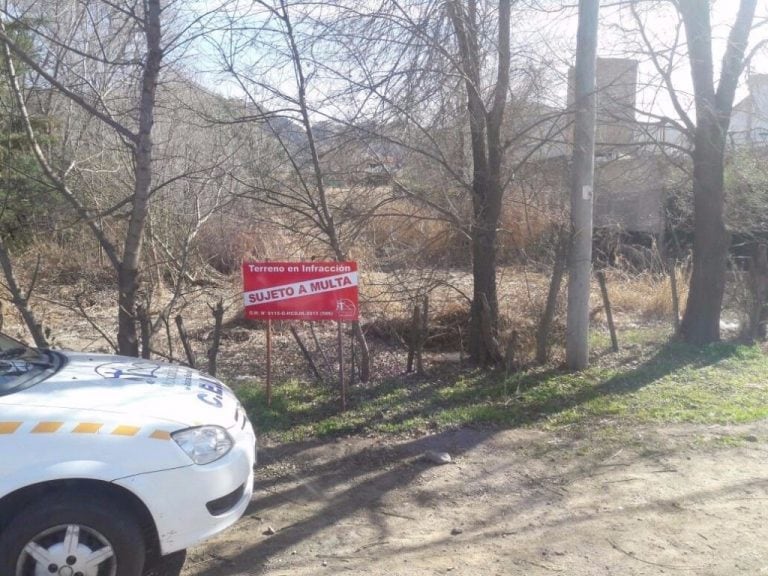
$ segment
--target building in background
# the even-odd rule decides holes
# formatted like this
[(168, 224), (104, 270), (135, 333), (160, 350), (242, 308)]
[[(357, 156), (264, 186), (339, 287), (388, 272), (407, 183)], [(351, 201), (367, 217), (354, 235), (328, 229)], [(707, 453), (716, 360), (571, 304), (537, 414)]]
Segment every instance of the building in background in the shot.
[(741, 146), (763, 146), (768, 145), (768, 74), (752, 74), (748, 79), (749, 94), (742, 100), (734, 106), (729, 132), (729, 140), (732, 147), (737, 148)]

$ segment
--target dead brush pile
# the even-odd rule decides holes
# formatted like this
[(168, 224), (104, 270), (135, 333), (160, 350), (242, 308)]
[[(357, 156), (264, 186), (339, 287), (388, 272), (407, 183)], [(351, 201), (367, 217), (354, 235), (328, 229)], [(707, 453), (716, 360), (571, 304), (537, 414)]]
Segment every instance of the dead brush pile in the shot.
[[(413, 338), (412, 320), (413, 308), (428, 298), (429, 317), (426, 350), (433, 354), (452, 353), (467, 349), (468, 321), (472, 292), (470, 265), (465, 260), (468, 249), (467, 238), (444, 221), (436, 220), (409, 200), (403, 199), (388, 205), (389, 216), (369, 220), (357, 238), (349, 257), (359, 262), (361, 271), (361, 308), (364, 327), (375, 348), (377, 341), (382, 349), (403, 349)], [(234, 324), (228, 324), (225, 339), (235, 345), (256, 337), (252, 323), (236, 324), (241, 315), (239, 268), (243, 259), (278, 259), (293, 260), (327, 257), (316, 242), (301, 234), (289, 232), (281, 223), (255, 225), (245, 217), (235, 218), (231, 215), (209, 221), (195, 240), (195, 264), (204, 271), (207, 265), (226, 273), (205, 291), (191, 286), (172, 313), (182, 313), (201, 349), (205, 348), (212, 320), (207, 305), (223, 297), (228, 308), (227, 316)], [(41, 241), (20, 256), (19, 277), (27, 286), (39, 270), (37, 294), (48, 300), (32, 298), (47, 323), (72, 341), (71, 347), (79, 347), (82, 332), (93, 333), (93, 341), (102, 346), (90, 323), (81, 318), (86, 312), (111, 335), (115, 314), (116, 279), (114, 271), (94, 241), (79, 242), (80, 249), (65, 248), (59, 243)], [(517, 356), (524, 365), (534, 358), (535, 335), (549, 289), (549, 265), (527, 266), (517, 264), (498, 267), (499, 343), (504, 348), (515, 332), (518, 344)], [(669, 276), (647, 272), (633, 274), (615, 268), (607, 271), (609, 293), (618, 324), (669, 320), (673, 312)], [(546, 239), (546, 221), (524, 233), (521, 222), (509, 222), (500, 236), (504, 262), (534, 239)], [(565, 332), (565, 285), (561, 294), (550, 336), (555, 357), (563, 344)], [(158, 338), (157, 349), (179, 359), (179, 345), (172, 325), (167, 338), (164, 330)], [(147, 245), (146, 282), (164, 284), (168, 278), (153, 272), (152, 247)], [(598, 326), (604, 321), (599, 288), (595, 281), (592, 292), (593, 319)], [(687, 279), (681, 268), (677, 272), (681, 311), (685, 304)], [(173, 291), (168, 285), (153, 292), (158, 309)]]
[[(455, 222), (471, 222), (471, 208), (466, 197), (458, 197), (448, 212), (454, 214), (455, 218), (411, 198), (385, 199), (392, 194), (391, 188), (381, 187), (366, 191), (365, 199), (355, 198), (355, 207), (361, 218), (360, 223), (354, 226), (355, 234), (352, 251), (356, 259), (370, 269), (447, 268), (467, 268), (471, 266), (470, 238), (465, 227), (457, 227)], [(560, 219), (535, 211), (527, 213), (511, 198), (503, 205), (497, 240), (497, 262), (505, 267), (519, 264), (522, 255), (548, 251), (548, 244), (553, 241), (552, 233)], [(375, 209), (376, 200), (383, 202), (385, 207)]]
[[(426, 293), (429, 301), (428, 337), (424, 349), (435, 352), (456, 352), (466, 348), (472, 280), (470, 272), (453, 270), (440, 275), (432, 273), (427, 281), (415, 274), (410, 277), (410, 292), (404, 288), (408, 283), (401, 274), (367, 274), (369, 281), (363, 288), (366, 331), (369, 335), (390, 345), (405, 347), (415, 337), (412, 322), (413, 307), (421, 304)], [(520, 266), (500, 268), (498, 280), (500, 317), (500, 344), (504, 347), (515, 331), (518, 343), (517, 355), (525, 365), (534, 359), (536, 333), (549, 288), (549, 276), (541, 271), (534, 272)], [(669, 276), (650, 273), (632, 273), (612, 268), (606, 273), (610, 300), (619, 327), (644, 322), (666, 322), (672, 319), (672, 295)], [(553, 357), (557, 359), (565, 342), (566, 285), (562, 287), (550, 335)], [(605, 318), (599, 286), (595, 280), (590, 301), (592, 321), (597, 329), (604, 326)], [(677, 280), (682, 312), (687, 294), (687, 278), (682, 269), (677, 269)]]
[[(59, 286), (95, 291), (113, 288), (116, 283), (116, 275), (107, 258), (95, 242), (73, 242), (70, 247), (48, 240), (38, 239), (18, 254), (15, 268), (15, 272), (21, 282), (27, 285), (34, 283), (44, 289)], [(73, 248), (77, 243), (78, 249)]]
[[(436, 352), (455, 352), (467, 348), (468, 321), (472, 290), (472, 276), (467, 270), (449, 270), (439, 274), (433, 271), (427, 276), (414, 273), (406, 277), (398, 273), (376, 273), (363, 276), (363, 309), (367, 319), (365, 326), (368, 334), (389, 344), (406, 346), (414, 337), (412, 315), (414, 306), (421, 306), (425, 295), (428, 300), (428, 335), (424, 349)], [(542, 273), (526, 271), (523, 267), (503, 267), (499, 272), (500, 341), (503, 347), (515, 330), (523, 359), (532, 357), (537, 324), (545, 301), (548, 288), (548, 278)]]

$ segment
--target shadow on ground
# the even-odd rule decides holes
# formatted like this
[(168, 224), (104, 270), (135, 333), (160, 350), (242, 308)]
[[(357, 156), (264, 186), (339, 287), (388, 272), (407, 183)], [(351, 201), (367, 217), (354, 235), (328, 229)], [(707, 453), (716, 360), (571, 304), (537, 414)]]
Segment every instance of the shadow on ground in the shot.
[[(246, 523), (249, 518), (259, 520), (262, 511), (288, 504), (307, 505), (307, 513), (267, 538), (245, 545), (235, 556), (229, 555), (225, 562), (200, 573), (206, 576), (232, 576), (258, 573), (258, 569), (272, 558), (282, 555), (321, 532), (363, 512), (376, 524), (383, 540), (388, 536), (386, 524), (370, 512), (383, 509), (388, 494), (414, 486), (430, 466), (421, 456), (428, 450), (444, 450), (459, 458), (479, 445), (492, 441), (498, 429), (463, 429), (446, 431), (398, 443), (387, 443), (361, 439), (357, 442), (326, 440), (288, 443), (262, 449), (259, 463), (276, 472), (268, 476), (257, 474), (256, 497), (246, 513)], [(718, 362), (734, 354), (736, 348), (731, 346), (714, 347), (702, 352), (677, 344), (670, 344), (635, 366), (597, 384), (563, 391), (556, 395), (531, 395), (527, 402), (503, 406), (510, 413), (509, 426), (534, 424), (550, 415), (582, 404), (600, 396), (632, 393), (667, 375), (687, 366), (704, 366)], [(388, 416), (380, 411), (373, 411), (361, 421), (356, 421), (351, 431), (364, 430), (386, 417), (391, 422), (403, 421), (418, 414), (427, 416), (452, 404), (476, 402), (480, 396), (487, 398), (499, 392), (503, 375), (488, 374), (480, 377), (475, 386), (462, 390), (447, 401), (438, 394), (445, 380), (412, 379), (398, 384), (411, 386), (407, 407)], [(523, 391), (534, 390), (559, 372), (551, 371), (529, 374), (518, 380)], [(558, 500), (557, 491), (545, 490), (540, 497), (516, 503), (516, 513), (541, 505), (545, 498), (548, 506)], [(393, 382), (382, 382), (361, 392), (357, 401), (380, 397), (395, 389)], [(315, 450), (338, 443), (338, 449), (332, 458), (317, 458)], [(505, 444), (504, 450), (525, 451), (526, 434), (520, 434), (519, 444)], [(588, 521), (591, 515), (577, 516), (567, 521), (577, 524)], [(664, 500), (643, 507), (665, 507)], [(498, 514), (503, 514), (508, 507), (500, 503)], [(550, 524), (567, 522), (561, 518)], [(288, 463), (301, 463), (292, 469)], [(287, 468), (279, 468), (284, 461)]]

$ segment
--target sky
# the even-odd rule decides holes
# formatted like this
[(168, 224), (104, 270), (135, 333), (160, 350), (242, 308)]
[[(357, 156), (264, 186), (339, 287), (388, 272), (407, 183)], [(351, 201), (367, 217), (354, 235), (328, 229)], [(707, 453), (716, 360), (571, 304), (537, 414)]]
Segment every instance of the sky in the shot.
[[(602, 3), (599, 29), (598, 56), (635, 58), (640, 61), (639, 84), (661, 85), (655, 68), (646, 54), (637, 54), (641, 47), (639, 35), (628, 32), (636, 28), (634, 18), (624, 2), (607, 0)], [(711, 18), (713, 30), (713, 54), (717, 79), (731, 26), (735, 19), (739, 4), (738, 0), (713, 0)], [(661, 48), (672, 43), (679, 20), (673, 7), (669, 4), (665, 7), (644, 13), (645, 29), (655, 45)], [(554, 39), (555, 46), (567, 54), (568, 61), (572, 63), (576, 44), (577, 14), (573, 11), (562, 15), (543, 33)], [(692, 82), (685, 47), (684, 31), (681, 30), (682, 44), (673, 75), (673, 84), (677, 92), (688, 96), (692, 95)], [(650, 87), (639, 94), (638, 105), (660, 114), (674, 115), (666, 91)], [(768, 40), (768, 2), (759, 0), (755, 19), (756, 25), (750, 36), (750, 48)], [(763, 48), (755, 54), (737, 92), (737, 102), (748, 94), (746, 79), (750, 73), (768, 73), (768, 48)], [(565, 99), (565, 88), (559, 94), (562, 103)]]
[[(555, 69), (551, 89), (546, 97), (551, 105), (564, 107), (567, 93), (567, 71), (574, 59), (577, 25), (577, 12), (574, 6), (576, 0), (532, 0), (544, 9), (513, 22), (512, 38), (520, 46), (529, 46), (536, 51), (539, 59)], [(639, 37), (626, 31), (635, 27), (634, 19), (622, 0), (603, 0), (601, 11), (598, 55), (604, 57), (631, 57), (640, 60), (639, 84), (650, 85), (639, 94), (638, 106), (660, 115), (675, 115), (666, 91), (658, 88), (660, 83), (656, 72), (647, 55), (639, 53)], [(712, 12), (714, 61), (718, 72), (728, 33), (736, 15), (739, 0), (713, 0)], [(231, 97), (244, 98), (243, 91), (236, 83), (210, 72), (217, 67), (211, 47), (201, 49), (192, 68), (200, 71), (199, 78), (213, 90)], [(675, 11), (667, 3), (667, 9), (660, 8), (644, 14), (645, 28), (655, 45), (662, 47), (670, 42), (674, 36), (678, 20)], [(673, 82), (683, 101), (691, 105), (691, 85), (690, 72), (685, 55), (678, 57), (673, 76)], [(759, 25), (752, 31), (751, 46), (768, 39), (768, 1), (759, 0), (756, 21)], [(292, 70), (288, 65), (273, 71), (276, 75), (274, 82), (287, 92), (292, 91)], [(768, 73), (768, 49), (763, 49), (755, 56), (745, 77), (750, 73)], [(737, 96), (737, 102), (748, 93), (743, 80)], [(378, 3), (373, 0), (362, 0), (361, 4), (372, 6)]]

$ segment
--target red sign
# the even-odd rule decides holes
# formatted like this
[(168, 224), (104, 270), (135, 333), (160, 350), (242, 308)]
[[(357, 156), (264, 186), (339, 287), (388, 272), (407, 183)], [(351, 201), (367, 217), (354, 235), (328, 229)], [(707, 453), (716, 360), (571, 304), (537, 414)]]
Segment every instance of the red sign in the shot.
[(358, 275), (356, 262), (249, 262), (243, 264), (245, 317), (249, 319), (268, 320), (333, 320), (351, 322), (358, 320)]

